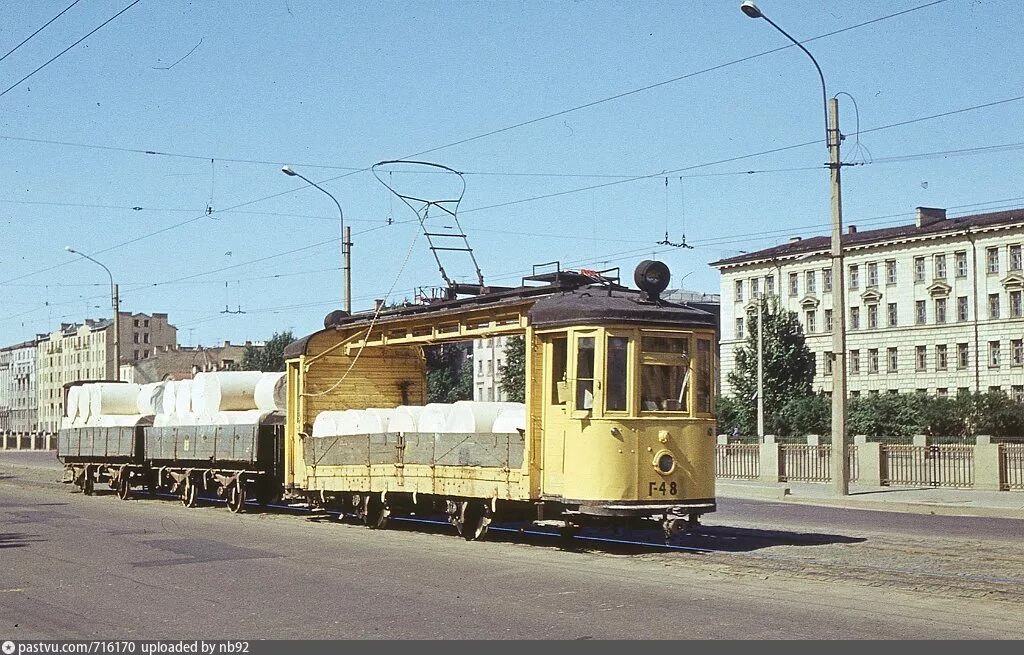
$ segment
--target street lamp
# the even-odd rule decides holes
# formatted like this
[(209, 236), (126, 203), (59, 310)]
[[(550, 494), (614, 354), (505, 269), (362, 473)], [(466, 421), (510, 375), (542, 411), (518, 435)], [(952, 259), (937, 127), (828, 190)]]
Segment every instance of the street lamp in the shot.
[(120, 380), (120, 352), (119, 301), (118, 286), (114, 283), (112, 274), (108, 267), (90, 256), (74, 249), (70, 246), (65, 246), (65, 250), (70, 253), (78, 255), (102, 267), (106, 272), (110, 280), (111, 294), (113, 313), (114, 356), (115, 364), (115, 379)]
[(846, 376), (845, 291), (843, 272), (843, 257), (841, 243), (842, 221), (840, 141), (842, 137), (839, 130), (838, 103), (836, 98), (828, 99), (823, 73), (815, 58), (806, 48), (765, 15), (752, 0), (747, 0), (740, 6), (742, 13), (751, 18), (762, 18), (805, 53), (811, 60), (817, 71), (821, 84), (826, 126), (826, 143), (830, 154), (828, 166), (831, 180), (832, 233), (831, 238), (833, 313), (833, 350), (832, 421), (832, 446), (831, 471), (834, 491), (838, 495), (848, 495), (849, 464), (847, 458), (847, 444), (846, 405), (847, 383)]
[(337, 198), (318, 184), (292, 169), (289, 165), (285, 165), (280, 169), (284, 174), (300, 178), (332, 199), (338, 210), (342, 237), (341, 250), (343, 268), (344, 292), (343, 296), (344, 308), (347, 313), (351, 315), (351, 236), (349, 228), (345, 228), (342, 208)]

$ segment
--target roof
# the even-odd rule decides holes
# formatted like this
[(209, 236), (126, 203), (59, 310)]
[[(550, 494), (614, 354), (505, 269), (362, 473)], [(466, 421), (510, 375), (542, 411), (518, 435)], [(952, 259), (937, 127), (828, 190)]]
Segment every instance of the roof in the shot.
[[(846, 247), (874, 244), (919, 237), (934, 237), (965, 231), (971, 228), (987, 228), (1020, 224), (1024, 227), (1024, 208), (1005, 211), (971, 215), (941, 220), (919, 227), (914, 224), (859, 231), (841, 235), (841, 244)], [(774, 247), (711, 262), (711, 266), (724, 267), (767, 259), (774, 259), (806, 253), (811, 253), (829, 249), (831, 245), (831, 236), (817, 236), (790, 242)]]
[(17, 350), (25, 348), (34, 348), (38, 345), (39, 341), (38, 339), (34, 339), (28, 341), (8, 346), (0, 347), (0, 352), (3, 352)]

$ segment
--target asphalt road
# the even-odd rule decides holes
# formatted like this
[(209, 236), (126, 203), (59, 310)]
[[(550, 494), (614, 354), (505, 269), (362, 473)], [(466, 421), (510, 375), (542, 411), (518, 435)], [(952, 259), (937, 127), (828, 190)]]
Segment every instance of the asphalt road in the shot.
[[(172, 500), (119, 500), (110, 492), (88, 498), (54, 482), (55, 470), (13, 468), (0, 456), (0, 638), (117, 638), (753, 638), (1024, 638), (1020, 615), (1024, 574), (1024, 551), (1008, 537), (1021, 523), (979, 518), (971, 534), (949, 535), (960, 520), (727, 500), (694, 543), (723, 546), (724, 554), (607, 549), (561, 550), (550, 541), (503, 537), (471, 544), (444, 531), (407, 525), (381, 532), (315, 517), (276, 512), (232, 515), (219, 505), (188, 510)], [(965, 565), (977, 552), (985, 563)]]

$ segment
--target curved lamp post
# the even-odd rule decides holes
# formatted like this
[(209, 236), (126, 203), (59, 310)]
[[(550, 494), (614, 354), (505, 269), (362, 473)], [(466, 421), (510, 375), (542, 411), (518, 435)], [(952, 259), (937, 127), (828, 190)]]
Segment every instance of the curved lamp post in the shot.
[(336, 197), (318, 184), (294, 170), (290, 166), (286, 165), (280, 169), (284, 174), (300, 178), (332, 199), (338, 210), (341, 230), (341, 250), (344, 278), (343, 299), (345, 311), (351, 315), (351, 263), (350, 256), (351, 246), (350, 233), (345, 227), (342, 207)]
[(108, 267), (92, 257), (74, 249), (70, 246), (65, 246), (65, 250), (70, 253), (78, 255), (102, 267), (106, 272), (110, 280), (111, 296), (113, 311), (114, 356), (115, 364), (115, 379), (120, 381), (120, 339), (119, 316), (119, 302), (118, 287), (114, 282), (112, 274)]
[(846, 311), (843, 257), (841, 244), (842, 220), (840, 143), (842, 138), (839, 130), (838, 101), (834, 98), (828, 99), (825, 80), (818, 62), (806, 48), (763, 13), (753, 1), (747, 0), (741, 4), (740, 10), (750, 18), (763, 19), (805, 53), (811, 60), (817, 71), (821, 84), (826, 126), (826, 142), (830, 155), (828, 165), (831, 181), (832, 234), (831, 239), (833, 318), (833, 330), (832, 440), (831, 475), (834, 492), (838, 495), (848, 495), (849, 465), (847, 455), (846, 398), (847, 393), (845, 315)]

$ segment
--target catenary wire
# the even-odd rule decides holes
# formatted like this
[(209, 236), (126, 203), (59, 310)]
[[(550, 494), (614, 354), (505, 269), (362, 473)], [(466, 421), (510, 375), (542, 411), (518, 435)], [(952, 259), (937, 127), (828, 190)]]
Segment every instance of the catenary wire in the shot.
[(75, 0), (71, 4), (66, 7), (23, 40), (6, 53), (0, 57), (0, 63), (20, 48), (69, 10), (79, 3), (82, 0)]

